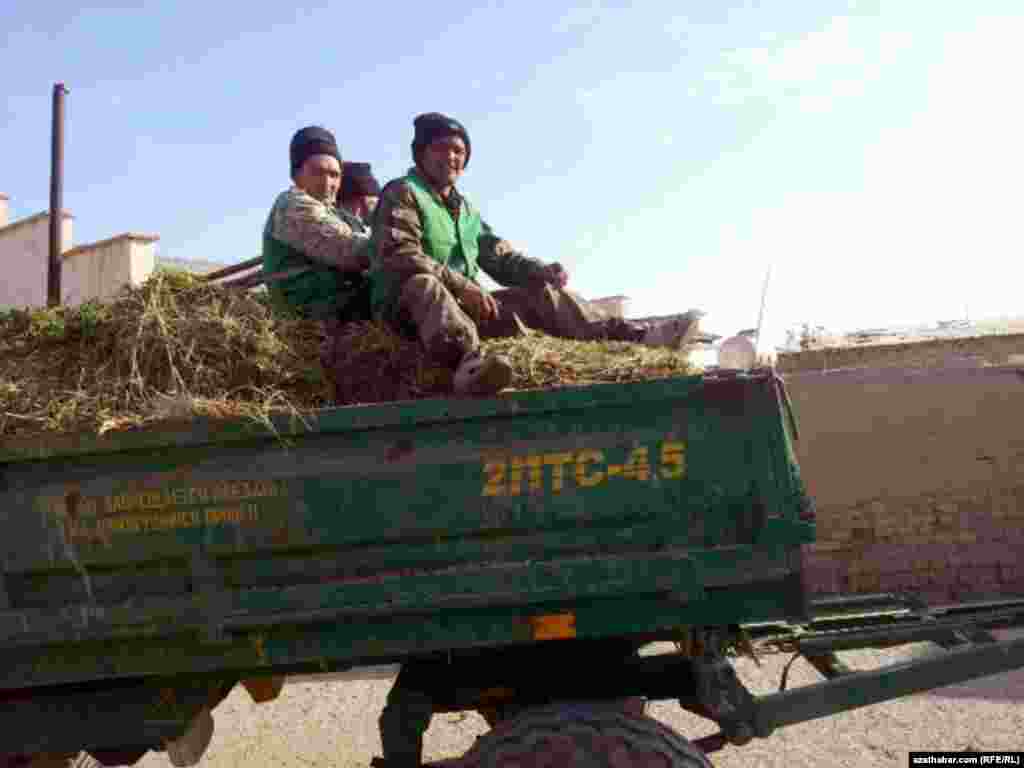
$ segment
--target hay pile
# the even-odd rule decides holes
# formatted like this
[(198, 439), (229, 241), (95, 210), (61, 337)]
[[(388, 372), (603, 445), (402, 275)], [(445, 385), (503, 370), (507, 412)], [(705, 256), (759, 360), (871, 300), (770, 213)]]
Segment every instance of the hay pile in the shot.
[[(525, 337), (483, 341), (485, 351), (506, 355), (515, 369), (511, 389), (521, 390), (643, 380), (685, 375), (695, 370), (679, 352), (622, 342), (585, 342), (560, 339), (532, 331)], [(345, 404), (412, 399), (442, 395), (451, 391), (452, 371), (431, 365), (417, 342), (397, 336), (385, 327), (371, 323), (353, 323), (335, 339), (336, 403)]]
[[(221, 288), (183, 272), (159, 271), (140, 287), (126, 288), (108, 302), (90, 302), (79, 307), (0, 312), (0, 436), (71, 431), (103, 432), (195, 417), (249, 418), (270, 426), (269, 415), (282, 412), (301, 417), (320, 407), (445, 395), (450, 389), (450, 373), (429, 364), (417, 343), (397, 336), (382, 326), (366, 323), (347, 326), (326, 346), (319, 322), (282, 317), (273, 311), (265, 295)], [(486, 342), (488, 348), (509, 355), (516, 369), (514, 387), (524, 389), (680, 375), (690, 372), (682, 354), (623, 343), (571, 342), (533, 333), (521, 338)], [(326, 374), (321, 363), (321, 349), (327, 350), (341, 376)]]

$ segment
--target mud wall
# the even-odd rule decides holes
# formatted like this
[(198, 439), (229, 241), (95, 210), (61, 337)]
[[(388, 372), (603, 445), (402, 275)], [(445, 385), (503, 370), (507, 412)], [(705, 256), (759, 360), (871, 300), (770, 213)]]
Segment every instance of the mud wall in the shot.
[(805, 549), (805, 576), (812, 593), (914, 590), (933, 600), (955, 600), (986, 593), (1024, 592), (1024, 371), (1007, 367), (868, 368), (823, 372), (805, 371), (783, 375), (798, 416), (801, 437), (796, 447), (807, 487), (817, 506), (818, 542)]
[(776, 363), (777, 370), (785, 373), (867, 367), (942, 367), (970, 362), (1000, 365), (1017, 362), (1013, 359), (1016, 355), (1024, 355), (1024, 334), (1014, 333), (905, 343), (826, 348), (779, 354)]

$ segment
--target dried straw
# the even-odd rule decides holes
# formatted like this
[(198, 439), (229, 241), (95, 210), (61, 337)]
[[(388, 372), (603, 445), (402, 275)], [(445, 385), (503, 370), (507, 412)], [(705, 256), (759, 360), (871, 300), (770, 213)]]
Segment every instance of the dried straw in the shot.
[[(79, 431), (103, 432), (201, 416), (220, 419), (247, 418), (268, 424), (271, 413), (289, 412), (300, 417), (327, 406), (444, 396), (451, 391), (451, 373), (426, 360), (419, 344), (374, 323), (351, 324), (332, 341), (333, 370), (326, 373), (321, 365), (322, 331), (319, 322), (284, 317), (274, 312), (265, 295), (223, 288), (182, 272), (159, 270), (140, 287), (127, 287), (110, 300), (68, 308), (17, 310), (0, 313), (0, 435)], [(524, 337), (484, 342), (487, 349), (508, 355), (515, 368), (514, 389), (530, 389), (675, 376), (693, 372), (681, 353), (624, 343), (574, 342), (531, 332)]]

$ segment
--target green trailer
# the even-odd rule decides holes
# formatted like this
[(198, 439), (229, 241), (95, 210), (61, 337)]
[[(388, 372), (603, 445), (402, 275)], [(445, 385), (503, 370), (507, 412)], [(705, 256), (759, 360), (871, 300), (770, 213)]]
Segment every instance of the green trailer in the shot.
[[(672, 765), (707, 765), (707, 751), (769, 735), (776, 727), (1024, 665), (1024, 643), (996, 642), (984, 629), (1024, 615), (1021, 601), (963, 607), (960, 613), (939, 616), (896, 595), (809, 602), (801, 577), (801, 546), (815, 540), (813, 513), (793, 451), (797, 426), (781, 380), (771, 370), (510, 394), (487, 400), (434, 400), (325, 410), (307, 421), (283, 417), (266, 425), (196, 421), (99, 437), (80, 434), (6, 440), (0, 454), (0, 766), (131, 765), (149, 750), (165, 750), (175, 766), (197, 762), (211, 737), (213, 710), (240, 683), (258, 700), (273, 699), (287, 675), (355, 671), (396, 664), (401, 670), (380, 720), (384, 767), (419, 766), (423, 731), (437, 712), (479, 709), (495, 727), (462, 762), (491, 765), (498, 751), (529, 748), (538, 733), (572, 732), (580, 724), (618, 734), (632, 749), (660, 751)], [(827, 679), (817, 685), (755, 698), (739, 682), (728, 659), (753, 639), (788, 644), (814, 661)], [(836, 662), (835, 649), (891, 642), (896, 637), (948, 641), (949, 655), (870, 673), (852, 673)], [(642, 715), (636, 701), (668, 698), (718, 723), (721, 733), (692, 743)], [(675, 653), (644, 655), (640, 649), (663, 640), (675, 643)]]

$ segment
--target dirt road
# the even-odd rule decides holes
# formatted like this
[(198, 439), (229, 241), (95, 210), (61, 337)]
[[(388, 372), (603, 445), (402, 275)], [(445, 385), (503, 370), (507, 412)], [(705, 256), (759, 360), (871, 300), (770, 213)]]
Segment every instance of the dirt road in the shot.
[[(1024, 750), (1024, 669), (1010, 673), (862, 709), (834, 717), (796, 725), (741, 748), (728, 748), (711, 756), (717, 768), (898, 768), (905, 768), (909, 750)], [(202, 765), (209, 768), (344, 768), (367, 765), (380, 750), (376, 722), (391, 683), (386, 680), (367, 682), (291, 682), (276, 701), (256, 706), (240, 686), (216, 711), (217, 732)], [(487, 726), (477, 714), (436, 716), (426, 737), (427, 759), (456, 756), (467, 750)], [(764, 659), (760, 668), (745, 659), (736, 664), (741, 678), (755, 694), (776, 691), (786, 657), (774, 656)], [(712, 732), (716, 728), (667, 701), (649, 705), (648, 712), (692, 739)], [(890, 651), (849, 652), (841, 657), (859, 670), (936, 651), (933, 645), (921, 644)], [(790, 686), (820, 681), (813, 669), (800, 660), (790, 671)], [(150, 753), (138, 764), (147, 768), (169, 766), (164, 753)]]

